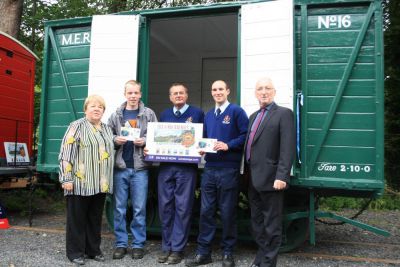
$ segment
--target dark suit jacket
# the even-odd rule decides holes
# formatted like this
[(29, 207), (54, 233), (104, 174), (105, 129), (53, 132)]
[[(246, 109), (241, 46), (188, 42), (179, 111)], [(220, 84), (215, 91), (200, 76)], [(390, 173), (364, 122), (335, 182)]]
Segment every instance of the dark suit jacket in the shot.
[[(251, 153), (249, 166), (251, 171), (251, 180), (252, 184), (257, 191), (274, 191), (273, 185), (276, 178), (288, 183), (290, 178), (290, 173), (295, 154), (295, 137), (294, 116), (292, 111), (287, 108), (279, 106), (274, 103), (271, 107), (266, 116), (260, 125), (254, 137), (251, 148)], [(248, 133), (247, 134), (245, 148), (247, 147), (247, 143), (251, 127), (256, 117), (257, 111), (250, 116)]]

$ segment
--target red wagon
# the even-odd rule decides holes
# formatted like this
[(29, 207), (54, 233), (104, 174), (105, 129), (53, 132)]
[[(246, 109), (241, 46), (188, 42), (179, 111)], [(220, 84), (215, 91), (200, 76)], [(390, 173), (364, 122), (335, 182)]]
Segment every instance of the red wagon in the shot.
[[(33, 135), (34, 99), (35, 64), (38, 57), (29, 49), (19, 41), (3, 32), (0, 32), (0, 166), (6, 165), (6, 154), (4, 142), (19, 143), (25, 143), (30, 157), (32, 155)], [(26, 155), (24, 150), (21, 155)]]

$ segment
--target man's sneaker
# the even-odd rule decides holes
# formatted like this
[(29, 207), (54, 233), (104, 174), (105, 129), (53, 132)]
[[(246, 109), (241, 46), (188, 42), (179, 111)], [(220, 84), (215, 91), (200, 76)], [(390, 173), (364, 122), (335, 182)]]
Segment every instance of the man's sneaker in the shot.
[(196, 254), (194, 258), (186, 260), (185, 262), (185, 266), (195, 266), (204, 265), (212, 262), (211, 255), (204, 255)]
[(171, 252), (171, 253), (168, 258), (166, 262), (166, 264), (177, 264), (181, 262), (182, 260), (184, 255), (183, 252)]
[(132, 259), (142, 259), (144, 255), (144, 249), (142, 248), (133, 248), (132, 251)]
[(235, 265), (234, 259), (232, 255), (230, 254), (223, 256), (222, 267), (234, 267)]
[(113, 259), (122, 259), (125, 255), (127, 253), (127, 249), (123, 247), (118, 247), (114, 250), (113, 255)]
[(162, 251), (160, 255), (159, 253), (158, 260), (157, 258), (158, 263), (165, 263), (167, 260), (170, 254), (170, 251)]

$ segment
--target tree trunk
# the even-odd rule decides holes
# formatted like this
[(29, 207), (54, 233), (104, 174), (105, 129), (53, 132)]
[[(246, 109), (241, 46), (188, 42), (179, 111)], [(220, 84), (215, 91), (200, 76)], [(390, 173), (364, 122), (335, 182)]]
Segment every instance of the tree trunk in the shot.
[(127, 0), (113, 0), (110, 4), (110, 12), (112, 13), (116, 13), (122, 11), (126, 11), (127, 5)]
[[(31, 33), (31, 42), (30, 49), (34, 52), (37, 39), (36, 41), (36, 34), (37, 22), (33, 23)], [(32, 17), (34, 17), (36, 16), (37, 6), (37, 0), (33, 0), (32, 15)]]
[(0, 31), (2, 31), (10, 35), (15, 38), (19, 37), (18, 36), (21, 23), (21, 19), (23, 7), (23, 0), (1, 0), (0, 3)]

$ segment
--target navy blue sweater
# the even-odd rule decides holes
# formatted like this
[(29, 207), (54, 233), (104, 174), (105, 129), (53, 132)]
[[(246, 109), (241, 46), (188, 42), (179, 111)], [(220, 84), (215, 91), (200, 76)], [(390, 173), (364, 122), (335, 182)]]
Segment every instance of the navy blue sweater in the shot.
[(185, 112), (179, 117), (176, 116), (173, 111), (173, 108), (169, 108), (165, 110), (161, 113), (160, 120), (160, 122), (166, 122), (183, 123), (187, 122), (198, 123), (203, 123), (204, 119), (204, 114), (202, 110), (198, 108), (193, 106), (189, 106)]
[[(203, 123), (204, 121), (204, 114), (202, 110), (198, 108), (193, 106), (189, 106), (185, 112), (182, 115), (178, 117), (174, 114), (173, 109), (174, 108), (169, 108), (163, 111), (160, 116), (160, 122), (186, 123)], [(188, 163), (175, 163), (176, 165), (180, 165), (184, 164), (187, 166), (196, 167), (197, 169), (197, 162), (196, 164)], [(160, 162), (161, 166), (175, 164), (173, 163), (166, 163)]]
[(244, 145), (248, 127), (249, 120), (244, 110), (236, 104), (229, 104), (227, 108), (217, 118), (215, 115), (214, 108), (207, 112), (204, 123), (204, 132), (203, 136), (206, 138), (213, 138), (228, 144), (228, 151), (219, 151), (216, 153), (207, 153), (205, 158), (206, 162), (206, 167), (220, 167), (239, 168), (242, 156), (243, 147)]

